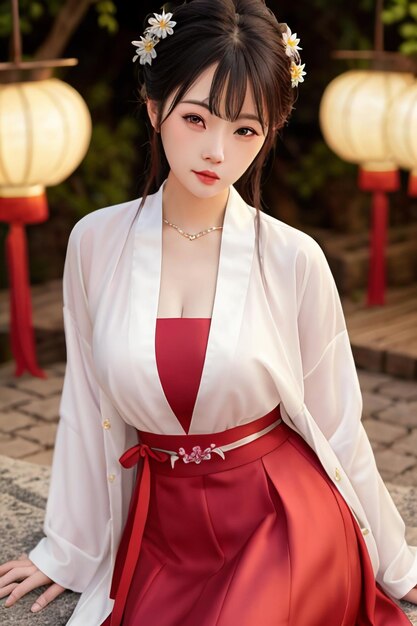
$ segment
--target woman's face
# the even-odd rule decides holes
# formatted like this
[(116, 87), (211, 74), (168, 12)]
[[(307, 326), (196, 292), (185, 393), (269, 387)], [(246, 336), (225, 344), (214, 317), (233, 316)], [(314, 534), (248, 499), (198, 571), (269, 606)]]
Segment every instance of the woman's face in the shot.
[[(233, 184), (244, 174), (259, 152), (265, 140), (267, 128), (263, 131), (250, 88), (248, 88), (239, 119), (233, 122), (224, 119), (224, 102), (221, 107), (222, 118), (211, 114), (207, 108), (208, 98), (216, 64), (206, 69), (160, 127), (161, 137), (166, 157), (171, 169), (170, 175), (174, 175), (179, 183), (191, 193), (199, 198), (210, 197), (217, 195)], [(156, 117), (156, 104), (148, 101), (148, 112), (155, 127)], [(165, 105), (162, 114), (163, 121), (175, 94), (171, 94)], [(205, 172), (210, 174), (206, 176), (198, 172)]]

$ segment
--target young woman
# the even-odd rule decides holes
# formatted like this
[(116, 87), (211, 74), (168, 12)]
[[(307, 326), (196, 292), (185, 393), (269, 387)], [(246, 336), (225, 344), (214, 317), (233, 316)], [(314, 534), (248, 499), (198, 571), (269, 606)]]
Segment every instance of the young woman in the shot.
[(293, 106), (295, 89), (304, 76), (297, 38), (258, 0), (193, 0), (170, 13), (155, 14), (137, 47), (143, 92), (151, 125), (151, 164), (142, 199), (98, 210), (79, 221), (70, 235), (64, 273), (64, 315), (67, 349), (67, 364), (43, 538), (27, 557), (4, 564), (0, 571), (0, 589), (8, 607), (37, 586), (48, 585), (31, 610), (40, 610), (67, 587), (83, 594), (68, 624), (75, 626), (231, 626), (369, 626), (399, 626), (411, 623), (393, 599), (404, 598), (417, 603), (417, 548), (406, 545), (403, 522), (377, 470), (369, 441), (361, 424), (362, 398), (338, 292), (323, 252), (311, 237), (259, 211), (261, 168)]

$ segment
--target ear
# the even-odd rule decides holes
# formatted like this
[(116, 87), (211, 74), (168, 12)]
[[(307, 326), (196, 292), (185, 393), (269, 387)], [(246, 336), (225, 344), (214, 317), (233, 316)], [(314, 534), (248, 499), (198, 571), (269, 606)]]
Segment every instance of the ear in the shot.
[(158, 125), (158, 103), (156, 100), (152, 100), (148, 98), (146, 102), (146, 104), (148, 115), (152, 125), (156, 132), (159, 132)]

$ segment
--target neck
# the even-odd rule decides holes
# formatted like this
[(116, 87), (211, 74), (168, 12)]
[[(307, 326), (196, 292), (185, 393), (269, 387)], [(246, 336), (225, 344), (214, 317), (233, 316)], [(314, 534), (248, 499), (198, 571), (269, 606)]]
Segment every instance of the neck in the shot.
[(217, 195), (209, 198), (201, 198), (196, 196), (187, 190), (170, 171), (163, 190), (163, 217), (188, 232), (197, 232), (208, 228), (212, 226), (222, 226), (229, 192), (228, 188)]

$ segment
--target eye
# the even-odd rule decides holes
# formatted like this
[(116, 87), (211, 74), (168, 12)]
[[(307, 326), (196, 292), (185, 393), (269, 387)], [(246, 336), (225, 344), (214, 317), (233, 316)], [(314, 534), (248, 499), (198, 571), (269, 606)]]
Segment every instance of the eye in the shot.
[(189, 122), (193, 125), (199, 125), (199, 122), (202, 122), (204, 126), (204, 122), (203, 119), (199, 116), (195, 114), (191, 114), (183, 116), (183, 120), (184, 119)]
[(259, 134), (253, 129), (248, 127), (243, 127), (245, 128), (239, 128), (236, 132), (238, 135), (246, 137), (257, 135)]

